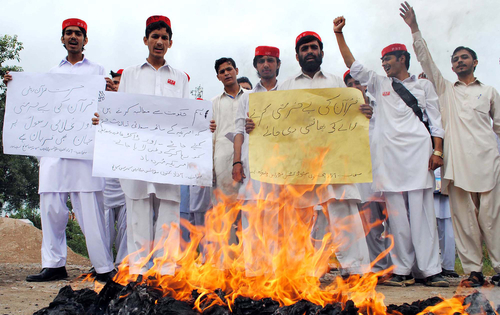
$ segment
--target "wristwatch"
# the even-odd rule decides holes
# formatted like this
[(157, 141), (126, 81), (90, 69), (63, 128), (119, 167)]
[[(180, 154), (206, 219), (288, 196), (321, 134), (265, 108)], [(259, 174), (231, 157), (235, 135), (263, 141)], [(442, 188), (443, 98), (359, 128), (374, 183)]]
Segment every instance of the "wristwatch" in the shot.
[(433, 155), (440, 157), (440, 158), (444, 158), (444, 156), (443, 152), (435, 150), (433, 151)]

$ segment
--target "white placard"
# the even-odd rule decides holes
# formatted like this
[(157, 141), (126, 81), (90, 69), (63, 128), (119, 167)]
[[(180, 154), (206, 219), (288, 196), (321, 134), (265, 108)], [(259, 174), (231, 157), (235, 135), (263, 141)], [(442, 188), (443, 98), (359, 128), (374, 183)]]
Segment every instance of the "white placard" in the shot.
[(20, 73), (11, 73), (13, 79), (8, 84), (3, 134), (3, 147), (5, 154), (41, 156), (82, 159), (93, 159), (94, 133), (91, 122), (94, 113), (97, 109), (99, 91), (105, 90), (105, 83), (104, 76), (94, 75), (83, 75), (40, 73)]
[(209, 129), (209, 123), (212, 118), (212, 102), (196, 100), (114, 92), (105, 92), (98, 105), (98, 110), (100, 117), (100, 124), (97, 128), (94, 154), (93, 175), (96, 176), (142, 180), (151, 182), (184, 185), (212, 186), (212, 135)]

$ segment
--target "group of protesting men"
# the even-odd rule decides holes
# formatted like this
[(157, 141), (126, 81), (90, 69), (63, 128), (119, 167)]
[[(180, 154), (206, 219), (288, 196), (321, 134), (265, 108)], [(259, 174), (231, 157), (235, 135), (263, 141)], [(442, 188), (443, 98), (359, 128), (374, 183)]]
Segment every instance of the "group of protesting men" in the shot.
[[(390, 277), (382, 280), (386, 285), (401, 286), (414, 284), (417, 277), (429, 286), (449, 286), (443, 275), (453, 275), (454, 243), (441, 247), (441, 254), (448, 262), (442, 266), (435, 208), (446, 207), (440, 198), (448, 194), (451, 213), (437, 218), (447, 219), (448, 225), (439, 225), (448, 237), (454, 232), (457, 252), (468, 278), (462, 284), (470, 286), (484, 285), (482, 242), (486, 245), (494, 269), (500, 274), (500, 242), (495, 241), (494, 232), (500, 230), (500, 159), (496, 136), (500, 135), (500, 96), (495, 89), (480, 82), (474, 75), (478, 60), (475, 51), (462, 46), (455, 49), (450, 62), (458, 80), (451, 82), (445, 79), (435, 64), (419, 29), (413, 8), (404, 2), (400, 14), (412, 31), (414, 52), (428, 79), (420, 79), (409, 73), (410, 54), (404, 44), (393, 44), (383, 49), (381, 59), (386, 76), (379, 75), (354, 58), (342, 34), (346, 21), (343, 17), (335, 18), (333, 27), (340, 51), (348, 70), (342, 78), (322, 71), (323, 41), (316, 32), (302, 32), (295, 40), (296, 57), (301, 69), (297, 74), (282, 82), (277, 80), (281, 63), (279, 49), (271, 46), (256, 47), (253, 63), (260, 80), (250, 93), (280, 90), (354, 87), (361, 91), (366, 102), (359, 109), (370, 121), (370, 147), (373, 169), (373, 184), (332, 184), (322, 189), (313, 188), (292, 206), (297, 211), (313, 208), (319, 209), (317, 223), (333, 227), (341, 221), (353, 227), (349, 232), (356, 242), (340, 244), (335, 253), (345, 274), (360, 274), (368, 272), (365, 266), (388, 247), (384, 233), (394, 235), (394, 249), (372, 266), (374, 272), (396, 266)], [(92, 177), (92, 161), (60, 158), (42, 157), (40, 161), (40, 204), (43, 232), (41, 273), (27, 276), (27, 281), (49, 281), (67, 277), (65, 228), (68, 218), (67, 200), (68, 196), (85, 237), (96, 280), (105, 281), (113, 277), (115, 268), (111, 247), (115, 240), (118, 253), (115, 262), (119, 264), (128, 253), (138, 252), (133, 261), (129, 261), (131, 274), (144, 274), (149, 267), (143, 261), (163, 233), (162, 226), (179, 222), (179, 215), (193, 213), (193, 224), (203, 224), (203, 214), (217, 201), (210, 187), (188, 187), (125, 179), (108, 179)], [(237, 81), (238, 69), (232, 58), (221, 58), (214, 63), (217, 76), (225, 90), (213, 100), (213, 120), (210, 125), (214, 141), (214, 186), (232, 201), (243, 200), (247, 204), (255, 203), (259, 195), (271, 200), (276, 189), (271, 185), (251, 178), (248, 165), (248, 138), (256, 124), (248, 117), (249, 95)], [(188, 75), (169, 66), (164, 57), (172, 43), (172, 26), (166, 16), (153, 16), (147, 19), (144, 44), (148, 46), (149, 54), (144, 63), (111, 73), (113, 79), (107, 79), (106, 89), (118, 92), (189, 98)], [(103, 67), (84, 58), (83, 47), (88, 41), (86, 23), (78, 18), (63, 21), (61, 41), (69, 54), (50, 73), (104, 75)], [(174, 274), (176, 264), (164, 264), (161, 274)], [(436, 194), (434, 170), (438, 169), (442, 183)], [(164, 245), (173, 250), (180, 245), (178, 239)], [(13, 77), (7, 73), (4, 78), (6, 85)], [(243, 229), (249, 225), (242, 214)], [(161, 256), (164, 250), (158, 250), (152, 256)], [(499, 274), (491, 279), (499, 281)]]

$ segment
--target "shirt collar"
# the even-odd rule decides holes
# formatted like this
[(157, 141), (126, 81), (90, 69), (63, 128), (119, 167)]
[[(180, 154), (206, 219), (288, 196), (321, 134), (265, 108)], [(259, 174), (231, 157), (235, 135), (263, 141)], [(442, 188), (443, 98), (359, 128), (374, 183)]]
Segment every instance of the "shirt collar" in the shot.
[(394, 77), (392, 77), (392, 80), (396, 82), (410, 82), (418, 80), (416, 79), (418, 78), (414, 75), (409, 74), (411, 75), (410, 76), (402, 81)]
[(303, 72), (301, 68), (301, 71), (295, 76), (295, 80), (296, 80), (302, 77), (308, 79), (312, 79), (310, 80), (320, 77), (325, 77), (325, 75), (323, 74), (321, 69), (317, 72), (314, 74), (313, 78), (310, 77)]
[[(59, 65), (59, 67), (63, 66), (64, 64), (68, 64), (72, 65), (67, 59), (67, 57), (66, 57), (62, 59)], [(75, 64), (75, 65), (81, 63), (81, 64), (88, 63), (88, 61), (85, 57), (85, 55), (83, 55), (83, 59), (80, 61), (76, 63)]]
[[(147, 66), (156, 71), (157, 71), (147, 60), (146, 58), (146, 61), (141, 65), (141, 69), (142, 68)], [(165, 59), (165, 64), (158, 69), (159, 70), (165, 67), (168, 69), (166, 70), (170, 70), (170, 67), (166, 60)]]
[[(267, 92), (267, 89), (262, 85), (260, 79), (259, 81), (256, 85), (252, 91), (254, 91), (254, 92), (260, 89), (266, 90)], [(277, 90), (278, 85), (278, 81), (277, 80), (275, 86), (269, 91)], [(259, 87), (261, 88), (258, 88)]]
[(232, 99), (234, 99), (241, 95), (241, 94), (245, 93), (245, 91), (240, 85), (240, 88), (236, 96), (237, 97), (234, 97), (231, 95), (227, 93), (226, 93), (225, 89), (221, 95), (222, 96), (226, 96)]
[[(478, 85), (483, 85), (482, 81), (481, 83), (477, 78), (474, 78), (475, 80), (466, 86), (477, 84)], [(457, 80), (456, 82), (455, 80), (454, 86), (461, 85), (466, 85), (465, 83), (459, 80)]]

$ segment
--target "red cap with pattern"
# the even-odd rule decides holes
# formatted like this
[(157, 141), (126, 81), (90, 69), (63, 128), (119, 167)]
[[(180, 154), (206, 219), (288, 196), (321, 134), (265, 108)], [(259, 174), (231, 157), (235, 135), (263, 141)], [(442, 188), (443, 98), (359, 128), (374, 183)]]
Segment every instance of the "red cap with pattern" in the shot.
[(350, 74), (350, 70), (348, 70), (344, 73), (343, 78), (344, 82), (346, 78), (346, 76)]
[(119, 69), (116, 73), (121, 75), (123, 73), (123, 69)]
[(75, 26), (83, 28), (87, 33), (87, 26), (86, 22), (80, 19), (74, 18), (69, 18), (71, 19), (67, 19), (62, 22), (62, 28), (63, 30), (68, 27), (71, 26)]
[(171, 23), (169, 18), (165, 16), (159, 15), (155, 15), (149, 17), (146, 22), (146, 27), (153, 23), (160, 21), (164, 21), (171, 29)]
[(386, 55), (388, 53), (396, 51), (407, 51), (406, 45), (397, 43), (396, 44), (392, 44), (386, 47), (382, 50), (382, 57)]
[(317, 33), (310, 31), (306, 31), (297, 36), (296, 40), (296, 44), (294, 45), (297, 45), (298, 41), (302, 38), (308, 36), (313, 36), (319, 40), (321, 42), (322, 42), (321, 38)]
[(279, 58), (279, 56), (280, 52), (278, 48), (270, 46), (258, 46), (255, 50), (255, 56), (270, 56), (274, 57)]

